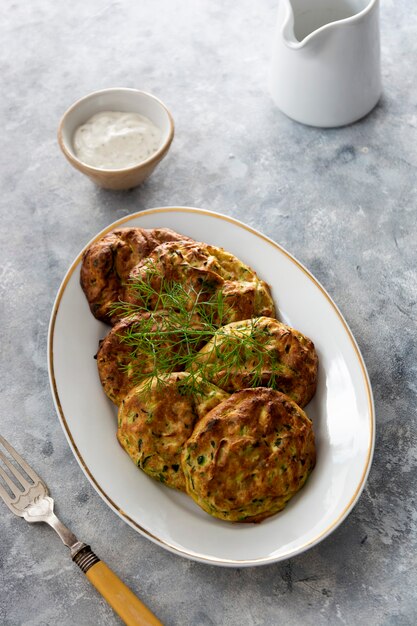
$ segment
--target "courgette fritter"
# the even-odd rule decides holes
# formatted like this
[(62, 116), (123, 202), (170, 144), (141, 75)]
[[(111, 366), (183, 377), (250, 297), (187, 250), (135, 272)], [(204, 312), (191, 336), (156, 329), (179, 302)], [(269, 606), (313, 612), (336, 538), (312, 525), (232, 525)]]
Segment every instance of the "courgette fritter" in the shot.
[(130, 272), (138, 263), (149, 255), (156, 247), (165, 242), (185, 240), (190, 241), (190, 238), (166, 228), (146, 229), (133, 227), (116, 229), (108, 233), (90, 245), (83, 253), (80, 276), (80, 282), (94, 317), (108, 324), (113, 324), (120, 318), (112, 309), (113, 305), (123, 298), (124, 286)]
[(247, 387), (255, 387), (270, 386), (288, 395), (301, 407), (306, 406), (316, 392), (318, 364), (318, 358), (313, 342), (300, 332), (272, 318), (262, 317), (232, 323), (220, 328), (209, 342), (200, 350), (191, 367), (195, 371), (199, 371), (203, 377), (214, 384), (231, 393)]
[(119, 442), (137, 466), (150, 476), (168, 486), (185, 491), (185, 481), (181, 465), (181, 453), (185, 443), (192, 433), (195, 423), (220, 402), (228, 397), (227, 393), (207, 383), (196, 394), (186, 385), (189, 377), (186, 373), (174, 373), (162, 378), (162, 383), (157, 380), (145, 381), (130, 391), (122, 401), (119, 408), (117, 437)]
[[(269, 286), (257, 276), (256, 272), (233, 255), (220, 248), (199, 242), (186, 242), (181, 241), (162, 244), (156, 248), (140, 263), (131, 271), (125, 294), (126, 301), (135, 304), (145, 305), (149, 308), (156, 308), (160, 300), (159, 295), (164, 289), (164, 285), (182, 284), (187, 291), (189, 298), (188, 306), (191, 310), (195, 303), (214, 302), (221, 302), (215, 312), (216, 322), (218, 326), (239, 320), (262, 315), (273, 316), (275, 309)], [(147, 282), (154, 292), (153, 296), (144, 301), (133, 285)]]
[(291, 498), (301, 489), (315, 465), (316, 453), (312, 423), (302, 409), (286, 395), (269, 388), (253, 388), (236, 392), (209, 412), (197, 423), (191, 436), (185, 444), (181, 459), (181, 463), (186, 482), (186, 491), (203, 510), (217, 518), (228, 521), (241, 522), (259, 522), (283, 509)]
[[(163, 362), (171, 372), (170, 364), (177, 361), (173, 356), (187, 353), (189, 348), (182, 340), (182, 329), (173, 327), (168, 312), (162, 310), (153, 313), (143, 312), (129, 318), (123, 318), (113, 326), (104, 339), (100, 343), (96, 357), (100, 380), (104, 391), (111, 401), (119, 405), (126, 394), (144, 378), (157, 369), (160, 373)], [(184, 369), (178, 361), (175, 367), (175, 372)], [(152, 338), (151, 333), (156, 333), (157, 339)], [(198, 327), (197, 319), (194, 325)]]

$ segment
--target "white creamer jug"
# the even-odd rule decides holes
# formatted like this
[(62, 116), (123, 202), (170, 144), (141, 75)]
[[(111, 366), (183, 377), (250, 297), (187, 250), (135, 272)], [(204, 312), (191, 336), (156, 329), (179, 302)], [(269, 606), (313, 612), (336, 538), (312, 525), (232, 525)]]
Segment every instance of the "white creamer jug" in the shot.
[(271, 94), (278, 107), (292, 119), (309, 125), (323, 127), (334, 127), (349, 124), (365, 116), (377, 103), (381, 94), (379, 17), (379, 0), (279, 0), (278, 15), (278, 25), (275, 35), (270, 83)]

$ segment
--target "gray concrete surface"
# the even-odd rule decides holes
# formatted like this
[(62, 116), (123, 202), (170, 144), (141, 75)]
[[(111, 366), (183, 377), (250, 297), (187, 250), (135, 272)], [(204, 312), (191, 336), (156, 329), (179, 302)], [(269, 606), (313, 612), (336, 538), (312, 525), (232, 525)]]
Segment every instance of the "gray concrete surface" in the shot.
[[(277, 2), (265, 0), (225, 3), (218, 0), (70, 1), (39, 0), (33, 3), (3, 0), (0, 27), (0, 212), (0, 366), (1, 430), (41, 471), (57, 499), (57, 512), (79, 536), (90, 540), (96, 550), (169, 626), (349, 625), (411, 626), (417, 623), (416, 592), (416, 474), (417, 452), (416, 420), (417, 188), (417, 93), (416, 89), (417, 19), (412, 0), (382, 0), (381, 18), (384, 95), (374, 113), (355, 125), (337, 130), (319, 130), (295, 124), (277, 111), (267, 93), (267, 73)], [(47, 374), (47, 328), (55, 294), (70, 262), (93, 235), (119, 217), (141, 209), (178, 204), (212, 209), (242, 219), (282, 244), (313, 272), (340, 306), (362, 350), (373, 385), (377, 418), (376, 452), (368, 483), (354, 511), (330, 537), (309, 551), (287, 562), (251, 569), (222, 569), (191, 562), (166, 552), (134, 532), (108, 508), (88, 483), (69, 449), (53, 406)], [(177, 126), (172, 151), (147, 183), (134, 191), (116, 193), (99, 190), (67, 164), (56, 145), (56, 129), (61, 114), (76, 99), (96, 89), (113, 86), (137, 87), (158, 95), (172, 110)], [(0, 502), (0, 625), (114, 625), (121, 623), (74, 566), (60, 542), (46, 526), (32, 527), (14, 518)]]

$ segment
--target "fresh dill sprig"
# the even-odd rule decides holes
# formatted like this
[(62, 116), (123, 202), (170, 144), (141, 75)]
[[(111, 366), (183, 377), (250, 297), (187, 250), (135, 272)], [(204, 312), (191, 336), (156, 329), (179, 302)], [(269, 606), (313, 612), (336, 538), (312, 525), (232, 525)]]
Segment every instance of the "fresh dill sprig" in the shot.
[[(129, 363), (120, 366), (132, 377), (134, 384), (143, 384), (143, 388), (150, 390), (154, 381), (163, 386), (167, 376), (173, 372), (186, 371), (187, 375), (182, 381), (182, 386), (191, 393), (199, 393), (205, 384), (209, 382), (227, 390), (230, 376), (237, 372), (243, 373), (251, 387), (263, 385), (277, 388), (278, 379), (284, 368), (275, 351), (265, 345), (271, 336), (268, 330), (259, 325), (259, 317), (231, 328), (222, 326), (222, 322), (230, 311), (221, 289), (207, 288), (207, 283), (203, 280), (198, 288), (191, 282), (187, 284), (166, 280), (155, 265), (150, 264), (143, 278), (133, 279), (128, 283), (129, 301), (119, 302), (112, 306), (112, 315), (132, 319), (132, 324), (120, 334), (120, 341), (131, 348)], [(269, 375), (265, 381), (265, 367)], [(204, 345), (204, 352), (199, 352)]]

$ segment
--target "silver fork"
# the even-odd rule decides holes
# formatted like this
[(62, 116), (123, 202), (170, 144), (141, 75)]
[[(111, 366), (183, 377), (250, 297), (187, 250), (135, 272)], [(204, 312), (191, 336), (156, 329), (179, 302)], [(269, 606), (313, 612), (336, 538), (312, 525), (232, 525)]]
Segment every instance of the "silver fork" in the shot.
[(0, 476), (5, 483), (0, 483), (0, 496), (11, 511), (16, 515), (31, 523), (36, 522), (44, 522), (50, 525), (57, 533), (63, 542), (70, 550), (72, 559), (86, 575), (91, 582), (128, 626), (162, 626), (161, 622), (155, 616), (114, 573), (106, 564), (99, 559), (87, 544), (79, 541), (76, 537), (57, 517), (53, 511), (54, 501), (49, 495), (48, 488), (39, 476), (5, 439), (0, 434), (0, 443), (10, 456), (11, 460), (0, 446), (0, 458), (8, 472), (0, 464)]

